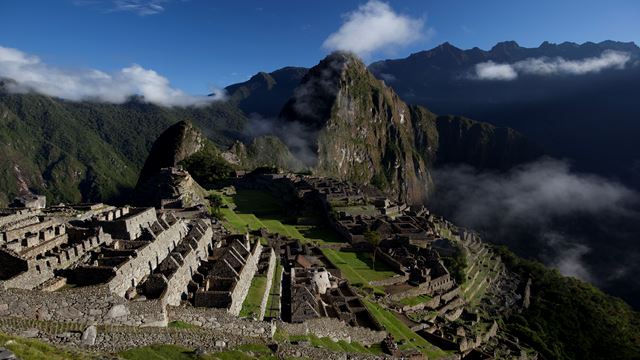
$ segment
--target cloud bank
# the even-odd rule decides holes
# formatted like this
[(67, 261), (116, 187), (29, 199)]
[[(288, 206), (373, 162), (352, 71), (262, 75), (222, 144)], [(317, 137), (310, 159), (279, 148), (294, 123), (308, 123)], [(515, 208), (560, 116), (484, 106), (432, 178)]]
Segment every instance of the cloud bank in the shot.
[(474, 69), (469, 77), (477, 80), (498, 80), (507, 81), (517, 79), (519, 75), (534, 75), (538, 76), (561, 75), (580, 75), (599, 72), (606, 69), (624, 69), (631, 59), (630, 54), (625, 52), (607, 50), (597, 57), (586, 58), (581, 60), (567, 60), (560, 57), (556, 58), (549, 58), (545, 57), (537, 58), (530, 58), (510, 64), (502, 64), (489, 61), (476, 64)]
[(403, 15), (397, 13), (386, 3), (375, 0), (371, 0), (356, 10), (345, 15), (345, 20), (339, 30), (328, 37), (323, 43), (323, 47), (329, 50), (339, 50), (350, 51), (364, 57), (378, 50), (406, 45), (418, 40), (422, 37), (422, 31), (424, 24), (424, 20)]
[(19, 50), (0, 46), (0, 77), (11, 80), (5, 86), (10, 92), (21, 93), (32, 92), (74, 101), (80, 101), (84, 100), (114, 103), (123, 103), (133, 96), (142, 96), (148, 102), (164, 106), (196, 106), (205, 105), (213, 101), (222, 99), (225, 95), (219, 90), (215, 96), (192, 96), (172, 87), (167, 79), (156, 72), (136, 64), (113, 73), (108, 73), (98, 70), (69, 71), (50, 66), (42, 62), (38, 57), (27, 54)]
[[(623, 185), (597, 176), (574, 173), (566, 162), (550, 159), (546, 159), (515, 168), (507, 174), (496, 174), (476, 171), (466, 166), (435, 170), (434, 175), (438, 189), (431, 205), (439, 211), (445, 212), (458, 223), (471, 228), (483, 230), (490, 240), (508, 244), (515, 249), (520, 249), (558, 269), (565, 275), (572, 276), (595, 283), (606, 280), (601, 275), (606, 272), (604, 266), (596, 271), (585, 258), (597, 247), (613, 246), (613, 236), (618, 230), (616, 225), (608, 225), (606, 219), (639, 219), (636, 209), (640, 198), (639, 194)], [(598, 238), (598, 244), (588, 237), (591, 231), (582, 229), (585, 222), (589, 224), (597, 222), (611, 242), (603, 245)], [(624, 259), (615, 259), (616, 264), (624, 263)], [(574, 232), (569, 228), (575, 225), (578, 229)]]

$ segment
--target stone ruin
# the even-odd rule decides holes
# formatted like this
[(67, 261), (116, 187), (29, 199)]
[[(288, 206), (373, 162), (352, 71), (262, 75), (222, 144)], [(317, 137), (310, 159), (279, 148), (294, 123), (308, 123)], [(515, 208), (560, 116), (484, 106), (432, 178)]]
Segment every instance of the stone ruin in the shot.
[(247, 235), (231, 235), (226, 237), (219, 246), (213, 249), (213, 254), (199, 266), (196, 272), (194, 272), (190, 286), (192, 297), (193, 305), (199, 307), (226, 308), (231, 314), (238, 315), (249, 290), (253, 277), (258, 269), (258, 265), (262, 251), (262, 246), (258, 240)]

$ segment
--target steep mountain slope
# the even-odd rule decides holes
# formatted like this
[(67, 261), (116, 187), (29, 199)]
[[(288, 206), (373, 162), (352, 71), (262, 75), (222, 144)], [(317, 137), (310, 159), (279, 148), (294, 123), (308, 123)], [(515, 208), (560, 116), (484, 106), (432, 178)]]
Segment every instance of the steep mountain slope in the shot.
[(409, 106), (398, 97), (393, 90), (375, 78), (357, 57), (345, 53), (333, 53), (309, 70), (280, 114), (282, 119), (303, 124), (306, 128), (304, 143), (317, 157), (309, 164), (317, 174), (340, 178), (366, 184), (373, 184), (411, 203), (423, 203), (431, 190), (430, 168), (437, 163), (464, 162), (476, 166), (502, 169), (537, 156), (539, 151), (514, 132), (507, 129), (497, 129), (488, 124), (482, 124), (466, 119), (438, 117), (424, 108)]
[(138, 185), (143, 183), (156, 174), (163, 168), (175, 166), (200, 150), (204, 147), (204, 137), (200, 131), (194, 128), (192, 124), (186, 121), (181, 121), (172, 125), (159, 136), (153, 145), (138, 178)]
[[(640, 132), (640, 126), (636, 119), (640, 117), (640, 107), (631, 105), (640, 95), (637, 84), (640, 79), (640, 49), (633, 43), (606, 41), (599, 43), (588, 42), (580, 45), (567, 42), (559, 44), (543, 43), (539, 48), (524, 48), (512, 41), (498, 44), (488, 51), (475, 48), (463, 51), (447, 42), (431, 50), (415, 53), (404, 59), (388, 60), (372, 63), (369, 68), (379, 78), (385, 80), (405, 101), (427, 106), (438, 114), (459, 114), (517, 130), (544, 147), (552, 156), (572, 158), (579, 169), (622, 178), (629, 184), (640, 184), (640, 153), (631, 134)], [(476, 64), (491, 61), (497, 64), (512, 64), (529, 59), (544, 59), (548, 62), (579, 61), (591, 58), (598, 58), (608, 50), (628, 54), (631, 58), (622, 70), (617, 66), (594, 72), (575, 75), (561, 74), (534, 75), (525, 73), (512, 80), (479, 80), (473, 77)]]
[(341, 178), (363, 183), (373, 183), (386, 190), (392, 190), (401, 198), (417, 204), (426, 200), (432, 182), (424, 159), (415, 149), (414, 129), (409, 107), (398, 98), (395, 93), (373, 77), (359, 59), (347, 53), (333, 53), (310, 70), (283, 109), (280, 117), (292, 121), (298, 121), (310, 129), (309, 145), (318, 156), (313, 165), (316, 174)]
[(134, 187), (140, 170), (154, 141), (160, 133), (170, 125), (184, 119), (190, 119), (202, 129), (207, 136), (222, 146), (228, 146), (241, 137), (246, 121), (245, 117), (237, 108), (225, 103), (214, 103), (204, 108), (163, 108), (133, 99), (125, 104), (113, 104), (66, 101), (36, 94), (10, 94), (0, 90), (0, 150), (4, 154), (0, 158), (0, 202), (5, 204), (18, 193), (30, 191), (47, 195), (51, 203), (113, 200)]
[(532, 143), (521, 134), (511, 128), (499, 127), (457, 116), (437, 116), (436, 123), (438, 138), (437, 164), (446, 164), (466, 163), (480, 169), (491, 169), (506, 170), (518, 164), (536, 158), (541, 152), (536, 145)]
[(286, 67), (269, 73), (261, 72), (255, 75), (245, 82), (231, 85), (225, 88), (229, 96), (229, 101), (237, 106), (248, 115), (255, 113), (268, 118), (277, 116), (285, 103), (291, 97), (293, 90), (299, 83), (308, 70), (307, 68), (297, 67)]

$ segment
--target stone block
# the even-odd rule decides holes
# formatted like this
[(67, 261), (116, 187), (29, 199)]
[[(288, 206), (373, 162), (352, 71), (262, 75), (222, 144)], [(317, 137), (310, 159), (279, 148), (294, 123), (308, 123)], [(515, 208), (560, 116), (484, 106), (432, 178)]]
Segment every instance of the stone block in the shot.
[(81, 338), (82, 345), (91, 346), (95, 345), (96, 340), (97, 336), (97, 329), (96, 327), (92, 325), (85, 329), (85, 330), (82, 335), (82, 340)]
[(129, 311), (125, 305), (119, 304), (120, 305), (115, 305), (111, 308), (107, 314), (107, 317), (113, 319), (128, 316), (130, 312)]

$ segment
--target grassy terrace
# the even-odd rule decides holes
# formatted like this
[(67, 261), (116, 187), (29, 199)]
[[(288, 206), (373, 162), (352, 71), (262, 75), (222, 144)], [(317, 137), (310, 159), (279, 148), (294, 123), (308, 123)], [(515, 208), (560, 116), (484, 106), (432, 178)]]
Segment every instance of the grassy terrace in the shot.
[(342, 271), (342, 275), (353, 285), (365, 285), (372, 281), (379, 281), (396, 275), (396, 272), (391, 269), (384, 263), (377, 259), (375, 265), (375, 271), (373, 266), (372, 255), (369, 253), (337, 251), (332, 249), (324, 248), (323, 252), (326, 257)]
[(297, 225), (287, 224), (287, 218), (283, 215), (283, 209), (277, 199), (265, 192), (249, 190), (242, 190), (233, 196), (223, 196), (223, 200), (227, 207), (220, 210), (230, 228), (242, 233), (248, 229), (254, 230), (265, 226), (269, 231), (301, 240), (303, 242), (318, 244), (326, 257), (341, 270), (343, 277), (355, 285), (367, 285), (369, 281), (384, 280), (397, 274), (383, 262), (377, 259), (374, 270), (371, 254), (350, 252), (331, 249), (323, 246), (329, 244), (343, 242), (333, 230), (324, 225)]
[(343, 211), (353, 215), (371, 215), (371, 216), (379, 214), (378, 210), (372, 205), (358, 205), (354, 206), (344, 206), (332, 207), (336, 212)]
[(414, 348), (426, 355), (430, 359), (440, 358), (447, 355), (448, 353), (433, 345), (415, 333), (405, 324), (390, 311), (383, 308), (374, 302), (367, 300), (363, 300), (365, 305), (369, 311), (388, 332), (393, 335), (396, 341), (404, 341), (404, 344), (399, 347), (402, 349), (409, 349)]
[[(269, 194), (264, 192), (247, 190), (240, 190), (235, 196), (223, 196), (223, 200), (227, 207), (221, 210), (225, 222), (230, 228), (239, 232), (264, 227), (272, 232), (299, 239), (303, 242), (317, 244), (325, 255), (334, 265), (340, 269), (344, 278), (354, 285), (367, 286), (370, 281), (383, 280), (397, 274), (380, 260), (376, 258), (375, 269), (372, 260), (372, 254), (344, 251), (331, 248), (326, 245), (345, 242), (332, 230), (325, 225), (290, 225), (279, 201)], [(369, 312), (398, 340), (404, 340), (403, 349), (415, 348), (425, 354), (432, 360), (449, 354), (431, 344), (414, 332), (391, 312), (368, 300), (364, 300)], [(315, 346), (344, 351), (357, 352), (373, 352), (366, 348), (359, 349), (357, 344), (336, 343), (329, 340), (309, 336), (300, 339), (283, 337), (285, 341), (306, 340)], [(383, 288), (374, 288), (379, 293)], [(420, 301), (426, 301), (423, 297)], [(353, 346), (349, 349), (344, 348)]]
[(413, 306), (427, 302), (433, 299), (431, 298), (433, 297), (426, 295), (417, 295), (419, 296), (408, 297), (401, 300), (397, 302), (405, 306)]
[(274, 272), (273, 280), (268, 300), (265, 314), (265, 318), (274, 318), (279, 316), (278, 305), (280, 301), (280, 297), (279, 295), (281, 286), (282, 278), (282, 268), (280, 260), (276, 260), (276, 266)]
[(258, 316), (260, 312), (260, 308), (261, 304), (267, 285), (267, 277), (262, 275), (256, 275), (253, 279), (239, 315), (242, 317)]
[(66, 350), (55, 347), (40, 341), (15, 337), (0, 333), (0, 346), (4, 347), (13, 352), (19, 359), (28, 360), (65, 360), (70, 359), (75, 360), (94, 359), (98, 357), (79, 352)]

